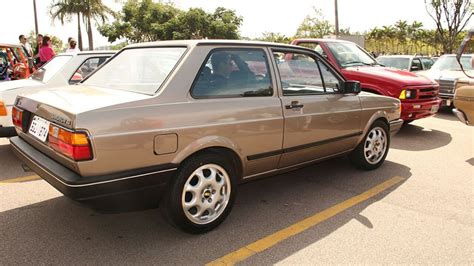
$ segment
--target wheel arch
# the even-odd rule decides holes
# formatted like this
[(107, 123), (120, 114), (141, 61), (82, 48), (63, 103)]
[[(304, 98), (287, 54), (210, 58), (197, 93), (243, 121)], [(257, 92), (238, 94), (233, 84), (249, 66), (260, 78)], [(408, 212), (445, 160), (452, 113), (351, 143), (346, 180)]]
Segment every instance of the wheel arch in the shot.
[(373, 114), (364, 127), (362, 133), (357, 142), (357, 145), (362, 141), (370, 128), (376, 121), (380, 121), (384, 122), (387, 126), (388, 128), (388, 132), (390, 135), (390, 125), (388, 117), (389, 117), (387, 113), (385, 111), (379, 110)]
[(214, 136), (210, 136), (194, 141), (188, 145), (177, 154), (174, 159), (172, 163), (179, 165), (183, 163), (190, 158), (206, 153), (212, 153), (216, 154), (229, 158), (230, 162), (234, 167), (235, 173), (236, 171), (238, 182), (242, 179), (244, 171), (244, 165), (243, 161), (244, 157), (241, 153), (241, 149), (234, 143), (228, 139)]

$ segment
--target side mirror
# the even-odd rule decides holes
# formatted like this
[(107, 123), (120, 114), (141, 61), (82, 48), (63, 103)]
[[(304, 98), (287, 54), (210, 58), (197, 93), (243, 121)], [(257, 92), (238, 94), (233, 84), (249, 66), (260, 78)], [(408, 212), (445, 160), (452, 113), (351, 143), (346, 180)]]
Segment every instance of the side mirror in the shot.
[(345, 94), (349, 93), (353, 93), (357, 94), (361, 92), (360, 82), (358, 81), (346, 81), (344, 84), (343, 93)]

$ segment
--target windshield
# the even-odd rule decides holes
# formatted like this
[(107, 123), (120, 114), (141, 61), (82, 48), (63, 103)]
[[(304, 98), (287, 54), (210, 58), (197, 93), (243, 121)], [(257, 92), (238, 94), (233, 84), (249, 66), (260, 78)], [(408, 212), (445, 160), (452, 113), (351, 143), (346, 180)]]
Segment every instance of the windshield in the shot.
[(41, 67), (36, 71), (32, 74), (31, 78), (45, 83), (49, 81), (55, 74), (59, 72), (72, 57), (73, 56), (64, 55), (60, 55), (62, 56), (57, 56), (52, 59), (47, 63)]
[(367, 52), (359, 47), (355, 44), (351, 43), (328, 42), (328, 47), (331, 52), (340, 66), (343, 67), (357, 66), (366, 65), (376, 65), (377, 63)]
[[(433, 65), (431, 68), (433, 70), (438, 70), (442, 71), (446, 70), (451, 71), (461, 71), (459, 64), (456, 59), (455, 55), (451, 55), (447, 56), (443, 56), (438, 59)], [(461, 56), (461, 63), (463, 66), (464, 70), (468, 71), (469, 70), (473, 70), (471, 63), (471, 55)]]
[(387, 57), (380, 57), (376, 60), (380, 63), (388, 67), (391, 67), (396, 68), (402, 70), (408, 70), (409, 68), (410, 60), (409, 58), (405, 58)]
[(83, 82), (82, 84), (135, 92), (146, 94), (153, 94), (157, 91), (168, 76), (186, 50), (184, 47), (163, 47), (157, 48), (126, 49), (122, 52), (112, 59)]

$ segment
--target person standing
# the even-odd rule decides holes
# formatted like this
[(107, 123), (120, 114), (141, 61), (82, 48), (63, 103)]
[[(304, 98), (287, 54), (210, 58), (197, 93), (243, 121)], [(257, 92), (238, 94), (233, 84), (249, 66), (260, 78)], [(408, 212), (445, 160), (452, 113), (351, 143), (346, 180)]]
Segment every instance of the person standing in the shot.
[(43, 39), (43, 35), (42, 34), (38, 34), (36, 40), (36, 45), (34, 51), (34, 62), (36, 66), (40, 65), (39, 52), (39, 50), (42, 44)]
[(30, 45), (28, 44), (27, 39), (23, 34), (19, 36), (19, 38), (20, 44), (24, 53), (27, 58), (28, 64), (28, 66), (31, 72), (33, 69), (33, 58), (34, 54), (32, 49)]
[(41, 47), (40, 46), (39, 52), (40, 64), (42, 65), (49, 61), (50, 60), (55, 56), (55, 53), (53, 49), (52, 48), (51, 40), (49, 36), (44, 36), (43, 39)]
[(76, 43), (75, 39), (71, 38), (69, 41), (69, 47), (64, 51), (67, 53), (77, 53), (81, 51), (77, 48), (77, 41)]

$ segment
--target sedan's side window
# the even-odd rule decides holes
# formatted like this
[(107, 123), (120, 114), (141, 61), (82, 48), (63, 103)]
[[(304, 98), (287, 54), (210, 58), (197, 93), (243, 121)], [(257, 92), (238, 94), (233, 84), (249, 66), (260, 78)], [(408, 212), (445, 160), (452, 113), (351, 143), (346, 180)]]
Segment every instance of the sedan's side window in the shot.
[(108, 56), (106, 57), (98, 57), (90, 58), (84, 61), (81, 65), (71, 77), (69, 82), (70, 84), (74, 84), (80, 82), (97, 68), (105, 62), (109, 57)]
[(280, 58), (284, 58), (277, 63), (283, 90), (283, 95), (309, 95), (339, 92), (341, 87), (340, 81), (331, 71), (327, 65), (316, 59), (306, 54), (289, 52), (275, 52), (273, 56)]
[(262, 49), (217, 49), (212, 51), (207, 58), (207, 60), (201, 68), (190, 94), (195, 98), (209, 98), (232, 97), (252, 97), (271, 96), (273, 95), (267, 57), (265, 53)]

